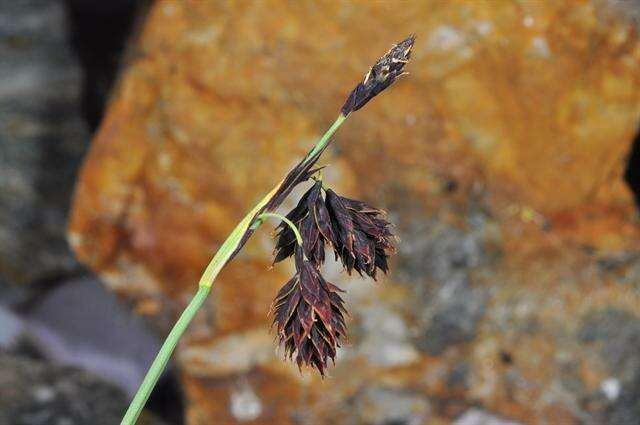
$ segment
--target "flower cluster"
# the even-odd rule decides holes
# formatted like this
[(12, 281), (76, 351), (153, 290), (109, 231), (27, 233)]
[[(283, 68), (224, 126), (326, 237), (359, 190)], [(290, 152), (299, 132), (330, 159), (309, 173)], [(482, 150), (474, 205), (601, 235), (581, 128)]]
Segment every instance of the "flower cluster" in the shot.
[(271, 308), (279, 340), (289, 358), (295, 357), (297, 364), (316, 367), (323, 376), (329, 358), (333, 360), (341, 339), (345, 334), (344, 316), (345, 312), (343, 301), (339, 295), (340, 289), (328, 282), (320, 275), (320, 268), (325, 260), (325, 246), (329, 246), (334, 252), (336, 260), (340, 259), (349, 275), (353, 271), (376, 278), (377, 268), (386, 273), (388, 269), (387, 260), (388, 254), (393, 251), (393, 236), (381, 210), (371, 207), (363, 202), (339, 196), (332, 189), (323, 189), (322, 182), (318, 180), (301, 198), (297, 206), (285, 217), (301, 231), (302, 245), (298, 245), (295, 230), (283, 220), (278, 227), (274, 262), (279, 262), (291, 256), (295, 256), (296, 274), (279, 292)]
[[(336, 260), (340, 259), (349, 274), (354, 270), (361, 275), (364, 273), (376, 280), (376, 270), (388, 271), (387, 257), (389, 252), (394, 250), (392, 242), (394, 238), (390, 230), (391, 225), (384, 217), (384, 211), (370, 206), (364, 202), (351, 199), (337, 195), (333, 190), (327, 189), (323, 198), (321, 181), (317, 181), (301, 198), (297, 205), (286, 217), (298, 227), (302, 236), (304, 253), (308, 259), (319, 267), (325, 260), (325, 245), (327, 244), (333, 249)], [(283, 221), (278, 227), (274, 264), (293, 255), (296, 243), (294, 231)]]
[[(340, 260), (349, 275), (353, 272), (376, 279), (377, 271), (388, 272), (388, 255), (394, 251), (391, 224), (386, 220), (384, 212), (363, 202), (340, 196), (330, 189), (325, 189), (321, 181), (317, 179), (314, 185), (303, 195), (294, 209), (288, 213), (276, 230), (275, 263), (294, 256), (296, 271), (294, 277), (281, 288), (270, 309), (279, 341), (288, 357), (295, 360), (299, 367), (308, 366), (317, 368), (323, 377), (329, 360), (334, 360), (340, 343), (346, 332), (344, 319), (346, 312), (339, 288), (328, 282), (322, 276), (320, 270), (325, 260), (325, 248), (329, 247), (334, 253), (336, 260)], [(353, 90), (342, 107), (338, 125), (351, 113), (359, 109), (403, 75), (405, 66), (409, 60), (416, 37), (410, 36), (394, 46), (372, 66), (362, 81)], [(311, 178), (319, 169), (313, 168), (330, 141), (329, 136), (323, 138), (309, 154), (286, 177), (268, 201), (256, 214), (275, 210), (298, 184)], [(245, 233), (234, 255), (249, 237), (255, 227), (250, 227)]]

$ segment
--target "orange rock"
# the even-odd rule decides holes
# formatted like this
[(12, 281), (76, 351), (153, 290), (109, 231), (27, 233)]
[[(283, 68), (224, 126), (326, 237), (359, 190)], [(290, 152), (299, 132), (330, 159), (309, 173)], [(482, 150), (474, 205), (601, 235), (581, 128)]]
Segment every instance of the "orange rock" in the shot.
[[(636, 361), (625, 335), (637, 332), (635, 318), (627, 327), (594, 328), (589, 318), (601, 316), (617, 324), (625, 314), (640, 316), (637, 288), (640, 243), (634, 205), (622, 178), (624, 161), (640, 116), (640, 45), (634, 26), (611, 5), (600, 1), (519, 2), (297, 3), (275, 1), (238, 3), (156, 1), (80, 174), (68, 236), (79, 258), (100, 274), (112, 288), (132, 300), (161, 300), (159, 314), (173, 314), (186, 303), (212, 254), (239, 219), (299, 158), (335, 117), (345, 97), (369, 66), (392, 43), (415, 31), (418, 37), (409, 76), (352, 116), (336, 136), (336, 144), (326, 156), (325, 181), (346, 193), (387, 208), (403, 239), (391, 276), (376, 287), (330, 271), (328, 279), (348, 288), (351, 341), (324, 382), (277, 358), (269, 344), (267, 310), (272, 297), (291, 272), (285, 264), (268, 272), (272, 242), (260, 231), (219, 277), (206, 312), (191, 329), (177, 355), (184, 372), (189, 424), (254, 420), (258, 423), (340, 423), (397, 419), (447, 422), (470, 406), (479, 404), (499, 415), (524, 422), (562, 418), (601, 420), (610, 408), (623, 418), (627, 407), (602, 398), (598, 383), (614, 375), (626, 392)], [(379, 417), (366, 416), (357, 407), (391, 400), (406, 410), (380, 409)], [(606, 340), (621, 359), (619, 369), (602, 358)]]

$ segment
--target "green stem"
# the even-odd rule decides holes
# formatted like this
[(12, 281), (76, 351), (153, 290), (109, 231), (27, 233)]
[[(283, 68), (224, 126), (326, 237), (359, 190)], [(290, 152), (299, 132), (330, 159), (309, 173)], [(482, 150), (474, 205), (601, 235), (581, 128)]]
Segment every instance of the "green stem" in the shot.
[(294, 234), (296, 238), (298, 245), (302, 246), (303, 242), (302, 243), (302, 238), (296, 225), (290, 220), (284, 216), (276, 213), (269, 212), (265, 212), (258, 216), (256, 222), (251, 227), (255, 229), (261, 225), (265, 218), (271, 217), (279, 219), (285, 223), (290, 227)]
[(181, 336), (203, 303), (212, 287), (200, 286), (197, 292), (180, 317), (165, 340), (158, 354), (152, 364), (120, 424), (135, 424), (154, 387), (165, 368)]
[[(254, 220), (255, 216), (269, 201), (280, 186), (280, 183), (260, 201), (238, 224), (220, 247), (205, 270), (199, 282), (199, 289), (170, 332), (147, 373), (122, 420), (120, 425), (134, 425), (160, 376), (165, 368), (180, 338), (208, 295), (217, 275), (227, 262), (240, 242), (244, 234), (251, 225), (256, 228), (262, 223)], [(305, 158), (305, 162), (326, 146), (331, 137), (348, 116), (340, 115)], [(259, 218), (263, 216), (276, 216), (289, 224), (293, 229), (299, 244), (303, 243), (295, 225), (284, 217), (266, 211)]]
[(308, 159), (313, 156), (322, 149), (326, 146), (330, 139), (330, 138), (340, 126), (349, 115), (343, 115), (341, 114), (316, 144), (312, 150), (304, 159)]

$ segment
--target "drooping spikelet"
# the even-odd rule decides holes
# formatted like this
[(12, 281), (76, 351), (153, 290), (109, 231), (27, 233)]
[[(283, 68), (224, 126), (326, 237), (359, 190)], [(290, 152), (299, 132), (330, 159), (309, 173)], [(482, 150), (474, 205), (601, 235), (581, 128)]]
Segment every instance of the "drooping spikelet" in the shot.
[(377, 269), (388, 272), (388, 254), (395, 251), (393, 244), (395, 238), (390, 230), (391, 225), (384, 217), (384, 211), (370, 206), (363, 202), (339, 196), (329, 188), (326, 192), (326, 202), (334, 232), (337, 236), (334, 250), (337, 258), (340, 258), (349, 275), (354, 270), (360, 274), (364, 273), (376, 280)]
[(271, 311), (279, 342), (284, 348), (285, 356), (296, 361), (299, 367), (306, 366), (316, 367), (323, 377), (329, 360), (335, 361), (336, 352), (341, 340), (346, 334), (344, 318), (346, 312), (343, 301), (339, 294), (341, 290), (324, 279), (320, 274), (315, 264), (306, 259), (300, 247), (295, 247), (295, 253), (296, 275), (280, 289), (271, 307)]

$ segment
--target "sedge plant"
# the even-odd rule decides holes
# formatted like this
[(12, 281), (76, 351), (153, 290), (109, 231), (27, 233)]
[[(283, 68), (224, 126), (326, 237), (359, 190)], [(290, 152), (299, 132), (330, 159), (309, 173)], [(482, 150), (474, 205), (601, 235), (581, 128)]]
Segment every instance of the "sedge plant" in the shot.
[[(218, 274), (224, 266), (236, 256), (251, 236), (267, 218), (280, 219), (277, 229), (274, 264), (293, 256), (296, 273), (278, 292), (270, 310), (279, 343), (284, 349), (285, 356), (295, 361), (299, 367), (308, 366), (317, 369), (323, 377), (329, 361), (335, 359), (337, 348), (346, 334), (345, 305), (340, 295), (343, 291), (323, 278), (320, 270), (325, 258), (325, 246), (329, 247), (348, 273), (356, 272), (375, 279), (377, 270), (388, 272), (387, 256), (394, 252), (394, 238), (384, 212), (363, 202), (341, 196), (323, 186), (316, 163), (329, 144), (333, 135), (348, 117), (406, 73), (404, 69), (410, 58), (415, 39), (412, 35), (394, 46), (371, 67), (361, 82), (351, 91), (336, 120), (310, 151), (238, 224), (220, 247), (203, 273), (196, 293), (179, 318), (165, 340), (122, 420), (121, 425), (134, 425), (185, 330), (206, 299)], [(316, 181), (301, 198), (295, 208), (284, 217), (275, 212), (297, 185), (311, 179)]]

